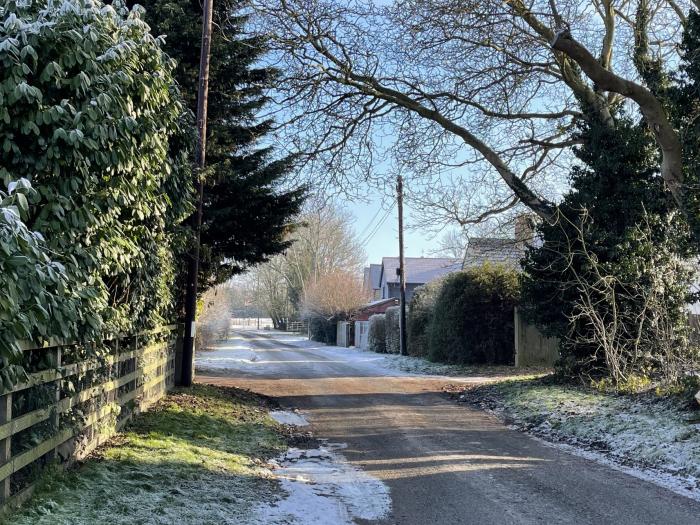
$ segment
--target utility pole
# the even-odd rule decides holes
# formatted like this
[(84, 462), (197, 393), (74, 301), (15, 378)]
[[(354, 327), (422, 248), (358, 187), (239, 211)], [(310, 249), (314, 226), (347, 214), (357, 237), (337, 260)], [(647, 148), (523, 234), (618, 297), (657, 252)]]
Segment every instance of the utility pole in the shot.
[(196, 204), (196, 210), (191, 219), (194, 233), (194, 244), (189, 255), (186, 296), (185, 301), (185, 330), (183, 342), (180, 384), (187, 387), (191, 386), (193, 377), (193, 362), (196, 314), (200, 243), (200, 235), (202, 219), (204, 182), (202, 177), (206, 154), (207, 112), (210, 54), (212, 26), (212, 18), (213, 0), (204, 0), (203, 5), (202, 39), (201, 44), (199, 82), (197, 105), (197, 117), (198, 139), (196, 149), (196, 179), (195, 184), (197, 197)]
[(400, 317), (399, 321), (400, 331), (400, 355), (407, 355), (406, 332), (406, 292), (405, 269), (404, 251), (403, 230), (403, 184), (402, 175), (397, 175), (397, 194), (398, 216), (399, 240), (399, 266), (400, 288)]
[(257, 330), (260, 330), (260, 314), (259, 295), (260, 297), (259, 290), (259, 276), (256, 272), (256, 298), (255, 300), (256, 304), (257, 326)]

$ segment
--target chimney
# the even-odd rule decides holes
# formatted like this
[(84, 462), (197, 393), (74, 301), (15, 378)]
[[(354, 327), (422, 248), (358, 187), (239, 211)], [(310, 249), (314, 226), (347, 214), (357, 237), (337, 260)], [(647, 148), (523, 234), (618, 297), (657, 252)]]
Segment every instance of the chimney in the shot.
[(517, 216), (515, 220), (515, 239), (517, 244), (523, 247), (528, 244), (530, 244), (534, 237), (534, 227), (535, 223), (531, 214), (524, 213)]

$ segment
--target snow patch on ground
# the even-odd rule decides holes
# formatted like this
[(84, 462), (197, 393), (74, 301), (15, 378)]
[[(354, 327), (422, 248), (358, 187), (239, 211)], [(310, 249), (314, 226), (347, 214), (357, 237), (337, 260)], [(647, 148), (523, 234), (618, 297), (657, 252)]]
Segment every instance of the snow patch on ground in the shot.
[(269, 414), (275, 421), (281, 424), (297, 426), (308, 426), (309, 424), (307, 420), (301, 415), (295, 412), (289, 411), (278, 410), (276, 411), (270, 411)]
[[(549, 371), (545, 369), (518, 369), (507, 366), (464, 366), (435, 363), (419, 357), (390, 354), (379, 354), (353, 347), (348, 348), (328, 345), (309, 340), (306, 335), (272, 330), (250, 330), (244, 330), (247, 335), (253, 334), (261, 338), (278, 341), (290, 345), (309, 350), (335, 362), (346, 363), (377, 376), (409, 376), (466, 377), (487, 381), (491, 378), (518, 377), (540, 375)], [(196, 361), (198, 369), (235, 369), (247, 372), (260, 371), (268, 362), (255, 357), (255, 353), (244, 338), (237, 334), (232, 339), (213, 348), (214, 352), (199, 352)]]
[(391, 501), (388, 488), (384, 483), (352, 465), (338, 451), (345, 445), (333, 444), (323, 444), (319, 448), (308, 450), (291, 448), (276, 460), (271, 461), (272, 475), (279, 480), (286, 496), (276, 502), (261, 504), (254, 509), (252, 523), (263, 523), (271, 525), (293, 524), (306, 525), (352, 525), (356, 519), (378, 520), (387, 516), (391, 509)]
[(627, 396), (606, 394), (581, 388), (531, 381), (513, 381), (492, 385), (482, 385), (465, 391), (459, 399), (488, 410), (511, 426), (574, 453), (624, 470), (636, 476), (659, 484), (684, 495), (700, 500), (700, 425), (691, 423), (698, 414), (682, 408), (680, 400), (659, 398), (653, 395)]

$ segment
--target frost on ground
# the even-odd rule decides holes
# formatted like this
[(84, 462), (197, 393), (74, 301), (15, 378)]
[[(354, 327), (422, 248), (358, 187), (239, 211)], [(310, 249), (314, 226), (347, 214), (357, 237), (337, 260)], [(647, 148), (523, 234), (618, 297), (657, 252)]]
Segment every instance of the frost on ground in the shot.
[(277, 410), (269, 412), (270, 417), (280, 424), (298, 426), (308, 426), (308, 421), (301, 415), (295, 412), (289, 411)]
[(507, 381), (501, 383), (477, 386), (466, 390), (459, 396), (460, 400), (491, 411), (517, 429), (526, 431), (546, 441), (569, 446), (572, 452), (587, 452), (586, 456), (595, 459), (604, 459), (616, 465), (633, 469), (631, 473), (700, 500), (700, 426), (697, 422), (699, 415), (697, 411), (683, 408), (679, 399), (660, 398), (652, 394), (633, 396), (612, 395), (570, 386), (552, 384), (542, 381)]
[(355, 523), (354, 519), (378, 520), (387, 516), (390, 511), (391, 503), (388, 487), (379, 480), (347, 462), (338, 451), (343, 445), (324, 444), (315, 449), (307, 450), (292, 448), (271, 463), (274, 477), (279, 480), (286, 496), (276, 502), (261, 504), (253, 512), (252, 523), (262, 523), (271, 525), (292, 524), (315, 525), (349, 525)]
[(105, 523), (116, 525), (150, 524), (157, 525), (186, 524), (191, 525), (220, 524), (241, 525), (241, 516), (249, 516), (260, 500), (273, 501), (280, 489), (264, 462), (288, 449), (284, 437), (278, 431), (278, 425), (268, 418), (268, 400), (247, 391), (196, 384), (185, 391), (171, 393), (148, 412), (139, 415), (125, 432), (97, 451), (81, 468), (68, 471), (57, 470), (43, 479), (31, 500), (6, 522), (15, 525), (91, 525)]
[(464, 366), (435, 363), (420, 357), (389, 354), (379, 354), (352, 347), (348, 348), (327, 345), (309, 340), (305, 335), (269, 330), (250, 330), (243, 330), (247, 337), (243, 337), (240, 331), (228, 340), (220, 342), (208, 350), (198, 352), (196, 356), (196, 367), (199, 372), (207, 371), (220, 372), (226, 370), (234, 370), (250, 373), (257, 373), (263, 371), (267, 365), (274, 363), (260, 356), (271, 349), (255, 349), (249, 338), (251, 336), (266, 340), (272, 340), (306, 350), (333, 361), (345, 363), (374, 375), (396, 376), (401, 375), (421, 375), (459, 377), (471, 377), (478, 376), (486, 381), (490, 378), (523, 377), (530, 377), (547, 373), (548, 369), (536, 368), (527, 369), (508, 366)]

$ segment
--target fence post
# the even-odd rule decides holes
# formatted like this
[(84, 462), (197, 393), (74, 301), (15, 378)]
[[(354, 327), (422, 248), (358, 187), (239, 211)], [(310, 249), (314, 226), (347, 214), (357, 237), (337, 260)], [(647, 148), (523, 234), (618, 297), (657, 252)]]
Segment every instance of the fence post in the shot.
[[(62, 377), (59, 377), (54, 383), (55, 392), (54, 393), (54, 403), (57, 404), (51, 417), (51, 418), (56, 435), (60, 430), (60, 414), (57, 406), (61, 399), (61, 391)], [(62, 347), (56, 347), (53, 351), (54, 364), (56, 369), (60, 370), (62, 363)], [(55, 459), (59, 458), (58, 450), (58, 446), (56, 446), (51, 454), (54, 460)]]
[(521, 358), (520, 339), (520, 318), (517, 306), (516, 306), (513, 313), (514, 317), (514, 365), (518, 368), (520, 365)]
[[(12, 418), (12, 393), (8, 393), (8, 394), (0, 396), (0, 425), (9, 422)], [(11, 435), (0, 441), (0, 465), (3, 465), (11, 460)], [(10, 476), (0, 481), (0, 504), (6, 501), (10, 496), (11, 485), (10, 484)]]

